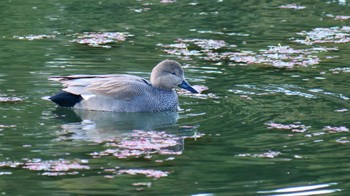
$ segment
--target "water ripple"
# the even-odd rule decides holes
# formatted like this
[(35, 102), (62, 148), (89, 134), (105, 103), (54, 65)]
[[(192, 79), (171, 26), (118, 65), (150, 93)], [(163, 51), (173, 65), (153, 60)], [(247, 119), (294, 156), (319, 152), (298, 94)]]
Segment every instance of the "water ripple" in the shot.
[(307, 91), (304, 89), (296, 85), (284, 84), (272, 84), (263, 86), (251, 84), (238, 84), (240, 85), (236, 85), (236, 87), (241, 89), (231, 89), (228, 91), (237, 94), (259, 95), (266, 95), (278, 93), (282, 93), (286, 95), (292, 95), (313, 99), (317, 98), (317, 96), (309, 93), (303, 92), (300, 91)]
[(282, 188), (273, 190), (265, 191), (258, 191), (258, 193), (263, 194), (267, 194), (277, 196), (295, 196), (312, 195), (316, 195), (327, 194), (337, 192), (342, 190), (338, 189), (323, 189), (326, 188), (337, 185), (337, 183), (329, 183), (327, 184), (321, 184), (313, 185), (301, 186)]

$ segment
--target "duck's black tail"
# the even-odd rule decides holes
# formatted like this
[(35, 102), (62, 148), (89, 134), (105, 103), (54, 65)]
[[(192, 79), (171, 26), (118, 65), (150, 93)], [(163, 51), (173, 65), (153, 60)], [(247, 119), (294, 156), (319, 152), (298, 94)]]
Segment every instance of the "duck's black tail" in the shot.
[(81, 95), (77, 95), (67, 92), (64, 91), (60, 92), (55, 95), (50, 97), (49, 99), (53, 102), (62, 107), (72, 107), (76, 104), (83, 100), (82, 96)]

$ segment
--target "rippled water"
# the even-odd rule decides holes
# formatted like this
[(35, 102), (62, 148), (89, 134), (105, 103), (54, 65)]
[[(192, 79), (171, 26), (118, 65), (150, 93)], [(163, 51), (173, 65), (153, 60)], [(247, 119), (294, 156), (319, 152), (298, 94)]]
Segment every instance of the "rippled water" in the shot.
[[(38, 1), (11, 0), (0, 2), (1, 29), (0, 38), (0, 191), (3, 195), (232, 195), (346, 195), (350, 192), (349, 163), (349, 118), (350, 100), (349, 69), (349, 49), (350, 3), (346, 1), (297, 1), (295, 6), (286, 1), (219, 0), (215, 1), (79, 1)], [(60, 108), (42, 98), (60, 91), (60, 84), (47, 80), (48, 76), (78, 74), (103, 74), (118, 73), (133, 74), (148, 78), (152, 67), (163, 59), (175, 59), (183, 64), (189, 82), (194, 85), (203, 85), (210, 88), (200, 96), (180, 94), (181, 111), (149, 114), (130, 114), (78, 111)], [(86, 32), (123, 32), (128, 35), (125, 40), (96, 47), (80, 44), (76, 40)]]

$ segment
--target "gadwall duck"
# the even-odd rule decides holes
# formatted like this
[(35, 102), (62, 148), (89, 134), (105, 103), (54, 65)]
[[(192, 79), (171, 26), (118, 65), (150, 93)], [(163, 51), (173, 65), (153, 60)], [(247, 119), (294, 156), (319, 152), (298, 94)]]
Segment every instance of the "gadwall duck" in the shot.
[(48, 98), (52, 101), (62, 107), (71, 107), (79, 109), (103, 111), (126, 112), (146, 112), (169, 111), (176, 111), (178, 107), (178, 98), (176, 93), (172, 88), (179, 87), (185, 89), (193, 93), (198, 93), (195, 89), (188, 84), (184, 77), (184, 72), (182, 67), (178, 62), (171, 60), (164, 60), (154, 67), (151, 74), (150, 82), (138, 76), (118, 74), (108, 75), (82, 75), (60, 76), (51, 77), (48, 79), (61, 82), (65, 88), (57, 94)]

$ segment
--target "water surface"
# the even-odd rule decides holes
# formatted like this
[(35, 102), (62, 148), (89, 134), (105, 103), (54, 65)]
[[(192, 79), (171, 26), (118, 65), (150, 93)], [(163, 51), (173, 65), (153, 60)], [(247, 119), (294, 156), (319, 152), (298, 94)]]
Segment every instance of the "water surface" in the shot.
[[(350, 19), (346, 19), (350, 9), (348, 1), (296, 1), (296, 7), (284, 8), (278, 6), (294, 3), (280, 0), (270, 1), (235, 0), (211, 1), (123, 1), (71, 1), (61, 0), (37, 1), (12, 0), (0, 2), (1, 29), (0, 36), (0, 128), (0, 191), (5, 195), (214, 195), (316, 195), (321, 194), (346, 195), (350, 192), (349, 163), (349, 72), (349, 43), (345, 40), (350, 37), (347, 33), (334, 30), (334, 37), (321, 38), (302, 35), (303, 31), (309, 33), (318, 28), (326, 28), (321, 31), (350, 26)], [(180, 105), (183, 110), (175, 113), (135, 114), (126, 114), (77, 111), (59, 108), (42, 98), (60, 91), (60, 84), (47, 80), (49, 76), (76, 74), (109, 74), (114, 73), (133, 74), (148, 78), (151, 68), (163, 59), (175, 59), (184, 65), (186, 76), (191, 84), (208, 86), (209, 90), (203, 92), (202, 96), (179, 95)], [(261, 57), (278, 60), (283, 55), (294, 55), (295, 62), (313, 61), (305, 66), (278, 68), (272, 64), (259, 62), (241, 62), (228, 58), (206, 58), (209, 51), (222, 55), (226, 52), (246, 52), (254, 54), (249, 59)], [(84, 46), (72, 41), (85, 32), (123, 32), (129, 35), (124, 41), (103, 45), (111, 48)], [(158, 149), (142, 147), (140, 151), (128, 151), (127, 145), (140, 141), (149, 144), (164, 145)], [(202, 49), (192, 39), (213, 40), (211, 47), (217, 46), (219, 40), (224, 41), (225, 47)], [(183, 53), (173, 54), (166, 51), (179, 49), (168, 45), (179, 43), (179, 39), (190, 40)], [(299, 44), (293, 40), (320, 41), (329, 38), (328, 43)], [(281, 51), (288, 46), (305, 54), (286, 54)], [(325, 51), (305, 55), (315, 48), (321, 48)], [(345, 36), (344, 43), (337, 43), (337, 36)], [(138, 169), (139, 175), (131, 175), (132, 169)], [(274, 53), (265, 53), (269, 48), (276, 49)]]

